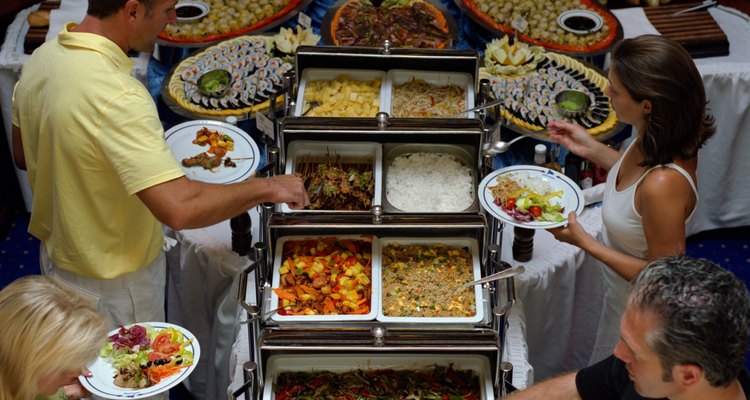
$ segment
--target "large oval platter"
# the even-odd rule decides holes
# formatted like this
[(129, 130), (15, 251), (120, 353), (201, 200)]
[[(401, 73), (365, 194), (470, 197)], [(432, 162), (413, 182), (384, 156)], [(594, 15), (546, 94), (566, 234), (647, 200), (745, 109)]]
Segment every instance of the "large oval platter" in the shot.
[(457, 41), (458, 33), (456, 22), (448, 10), (437, 0), (415, 0), (405, 5), (389, 5), (387, 0), (378, 7), (373, 6), (370, 0), (340, 0), (327, 11), (322, 21), (321, 28), (322, 39), (325, 44), (339, 46), (381, 47), (385, 39), (391, 40), (391, 47), (428, 48), (450, 48)]
[(177, 47), (205, 47), (233, 37), (263, 32), (271, 29), (285, 22), (295, 16), (310, 4), (312, 0), (237, 0), (230, 2), (222, 0), (204, 0), (209, 6), (209, 11), (207, 16), (197, 21), (185, 22), (179, 22), (169, 25), (158, 35), (157, 42), (162, 45)]
[[(163, 81), (161, 93), (165, 102), (173, 111), (187, 118), (208, 118), (221, 120), (230, 115), (241, 119), (252, 117), (255, 112), (267, 109), (270, 103), (269, 99), (273, 96), (278, 96), (282, 85), (282, 75), (293, 68), (292, 64), (275, 55), (271, 36), (240, 36), (216, 44), (186, 58), (174, 67)], [(197, 88), (197, 82), (202, 74), (213, 69), (226, 69), (232, 76), (232, 85), (223, 97), (213, 98), (202, 94)]]
[[(575, 56), (587, 56), (605, 53), (623, 37), (622, 26), (613, 14), (591, 0), (564, 0), (542, 1), (510, 0), (506, 1), (486, 0), (453, 0), (472, 20), (495, 35), (509, 35), (514, 36), (527, 43)], [(580, 35), (565, 31), (557, 22), (558, 16), (567, 10), (589, 10), (598, 14), (603, 19), (603, 26), (596, 32)], [(523, 33), (519, 33), (511, 26), (514, 20), (523, 17), (528, 23), (528, 27)]]
[[(487, 69), (487, 60), (481, 71), (489, 79), (492, 92), (496, 99), (503, 99), (502, 108), (502, 115), (506, 125), (522, 134), (529, 135), (540, 140), (549, 141), (549, 137), (544, 130), (548, 122), (562, 118), (555, 109), (554, 102), (555, 97), (560, 91), (570, 89), (578, 90), (587, 94), (592, 102), (585, 114), (572, 120), (585, 128), (600, 141), (607, 140), (622, 130), (625, 125), (619, 122), (612, 106), (609, 98), (604, 92), (608, 84), (608, 79), (594, 67), (566, 55), (547, 51), (543, 51), (533, 56), (533, 60), (523, 65), (522, 69), (510, 74), (494, 74)], [(489, 56), (486, 51), (485, 58)]]

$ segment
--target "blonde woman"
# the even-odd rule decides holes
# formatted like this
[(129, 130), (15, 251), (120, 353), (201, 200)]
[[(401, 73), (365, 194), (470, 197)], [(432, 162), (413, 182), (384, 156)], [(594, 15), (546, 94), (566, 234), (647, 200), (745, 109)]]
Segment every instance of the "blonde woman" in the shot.
[(70, 398), (80, 397), (84, 394), (77, 378), (94, 359), (107, 337), (107, 323), (90, 300), (76, 291), (62, 285), (51, 277), (36, 275), (21, 278), (11, 283), (0, 292), (0, 400), (32, 400), (40, 396), (56, 395), (65, 398), (63, 392)]

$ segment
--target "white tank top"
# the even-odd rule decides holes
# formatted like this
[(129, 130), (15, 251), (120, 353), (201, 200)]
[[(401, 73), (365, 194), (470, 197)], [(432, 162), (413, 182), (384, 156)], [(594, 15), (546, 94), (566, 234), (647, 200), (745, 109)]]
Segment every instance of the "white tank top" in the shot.
[[(621, 191), (616, 191), (616, 182), (622, 160), (636, 141), (633, 141), (622, 156), (614, 165), (609, 172), (606, 181), (602, 204), (602, 218), (604, 226), (604, 240), (605, 244), (629, 255), (645, 259), (649, 254), (641, 217), (636, 210), (634, 200), (636, 189), (644, 177), (654, 169), (664, 167), (673, 168), (682, 174), (688, 181), (696, 197), (697, 205), (698, 194), (696, 186), (689, 173), (679, 166), (673, 163), (653, 167), (648, 170), (633, 184)], [(695, 210), (695, 206), (687, 218), (686, 223), (691, 220)]]
[[(635, 209), (634, 197), (636, 189), (643, 178), (652, 170), (661, 166), (657, 166), (648, 170), (634, 183), (622, 191), (616, 191), (616, 181), (623, 156), (614, 165), (609, 172), (605, 185), (602, 207), (602, 218), (604, 227), (602, 231), (602, 240), (605, 245), (635, 257), (647, 258), (648, 249), (642, 222), (642, 218)], [(604, 302), (598, 328), (596, 341), (590, 361), (590, 365), (595, 363), (611, 355), (619, 339), (619, 324), (625, 308), (625, 302), (630, 284), (606, 264), (601, 263), (604, 282)], [(683, 168), (671, 163), (662, 166), (672, 168), (681, 173), (689, 182), (697, 199), (698, 195), (695, 184), (689, 174)], [(690, 220), (694, 212), (695, 207), (686, 221)], [(626, 154), (635, 141), (625, 150)]]

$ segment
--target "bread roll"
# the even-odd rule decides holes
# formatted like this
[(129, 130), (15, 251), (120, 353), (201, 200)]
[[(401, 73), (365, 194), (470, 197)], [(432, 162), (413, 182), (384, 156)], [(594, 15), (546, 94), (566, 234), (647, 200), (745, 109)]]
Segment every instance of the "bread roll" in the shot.
[(27, 20), (31, 27), (44, 27), (49, 25), (50, 11), (48, 10), (40, 10), (32, 12), (28, 15)]

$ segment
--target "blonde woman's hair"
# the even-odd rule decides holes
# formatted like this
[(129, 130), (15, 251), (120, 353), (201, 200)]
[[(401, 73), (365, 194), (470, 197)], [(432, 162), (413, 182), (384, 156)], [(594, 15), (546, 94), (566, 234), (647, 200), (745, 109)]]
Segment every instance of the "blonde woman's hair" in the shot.
[(106, 340), (107, 328), (106, 320), (97, 310), (91, 299), (47, 276), (34, 275), (21, 278), (11, 283), (0, 292), (0, 400), (33, 400), (38, 394), (38, 384), (42, 377), (65, 372), (80, 371), (91, 363)]

